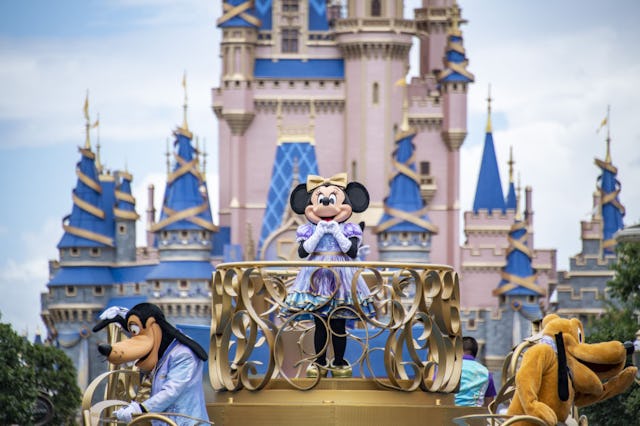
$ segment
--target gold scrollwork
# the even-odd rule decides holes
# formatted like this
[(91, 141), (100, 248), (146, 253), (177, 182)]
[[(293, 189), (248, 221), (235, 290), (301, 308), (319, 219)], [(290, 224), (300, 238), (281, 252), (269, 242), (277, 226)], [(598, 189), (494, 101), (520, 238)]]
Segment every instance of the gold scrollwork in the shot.
[[(219, 264), (213, 278), (209, 375), (213, 389), (229, 391), (264, 389), (274, 379), (281, 380), (292, 388), (302, 390), (313, 389), (323, 378), (321, 374), (311, 378), (304, 377), (305, 368), (314, 363), (318, 355), (309, 347), (315, 324), (323, 324), (328, 330), (323, 352), (329, 356), (331, 336), (340, 333), (331, 328), (332, 318), (345, 317), (355, 318), (356, 328), (347, 328), (345, 335), (349, 342), (349, 364), (359, 367), (360, 379), (373, 381), (381, 387), (400, 391), (453, 392), (459, 384), (462, 362), (462, 348), (458, 275), (451, 267), (444, 265), (354, 262), (309, 261), (287, 262), (272, 261), (255, 263), (245, 262)], [(356, 297), (353, 305), (339, 306), (322, 317), (315, 311), (295, 310), (285, 304), (287, 292), (301, 267), (313, 267), (319, 271), (330, 271), (338, 278), (335, 268), (354, 268), (354, 276), (350, 284), (352, 294), (356, 294), (358, 281), (364, 278), (375, 301), (376, 316), (369, 316)], [(384, 364), (384, 376), (377, 378), (374, 370), (380, 372), (380, 361)]]

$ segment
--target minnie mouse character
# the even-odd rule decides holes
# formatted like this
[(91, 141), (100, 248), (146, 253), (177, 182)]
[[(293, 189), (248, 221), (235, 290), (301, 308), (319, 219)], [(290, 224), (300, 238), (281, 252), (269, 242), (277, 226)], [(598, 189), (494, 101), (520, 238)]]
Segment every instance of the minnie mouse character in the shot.
[[(300, 311), (310, 311), (325, 319), (330, 316), (329, 324), (334, 355), (333, 361), (329, 366), (324, 349), (327, 338), (327, 330), (326, 323), (316, 315), (306, 314), (299, 315), (297, 319), (315, 319), (314, 348), (317, 355), (316, 364), (311, 364), (306, 371), (307, 377), (326, 376), (329, 368), (333, 377), (351, 377), (352, 373), (351, 367), (344, 357), (346, 346), (346, 319), (359, 319), (351, 309), (339, 309), (343, 307), (354, 307), (356, 299), (367, 317), (375, 315), (373, 300), (368, 287), (362, 277), (358, 277), (355, 296), (350, 290), (356, 269), (345, 266), (331, 269), (312, 267), (302, 267), (285, 300), (286, 307), (282, 313), (285, 317)], [(347, 183), (347, 173), (340, 173), (328, 179), (313, 175), (308, 176), (307, 182), (299, 185), (291, 192), (290, 204), (293, 211), (298, 214), (304, 214), (310, 223), (302, 225), (297, 229), (298, 253), (300, 257), (315, 261), (350, 261), (356, 258), (362, 239), (362, 230), (358, 225), (346, 222), (354, 212), (363, 212), (369, 206), (369, 194), (365, 187), (357, 182)]]

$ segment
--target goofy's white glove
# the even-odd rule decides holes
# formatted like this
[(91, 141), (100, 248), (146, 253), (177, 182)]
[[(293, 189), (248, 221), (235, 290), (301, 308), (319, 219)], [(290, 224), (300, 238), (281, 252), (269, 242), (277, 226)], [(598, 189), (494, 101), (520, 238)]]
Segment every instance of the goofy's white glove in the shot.
[(308, 253), (312, 253), (315, 249), (323, 235), (327, 234), (327, 222), (320, 221), (315, 228), (313, 233), (308, 239), (304, 241), (303, 246), (304, 250)]
[(128, 405), (121, 408), (115, 411), (114, 414), (118, 420), (124, 422), (128, 423), (132, 421), (133, 415), (138, 415), (143, 413), (142, 409), (139, 403), (133, 402)]
[[(118, 306), (112, 306), (107, 309), (100, 314), (99, 319), (104, 320), (112, 319), (119, 316), (125, 319), (129, 309), (124, 307)], [(122, 327), (118, 322), (113, 323), (120, 328)]]

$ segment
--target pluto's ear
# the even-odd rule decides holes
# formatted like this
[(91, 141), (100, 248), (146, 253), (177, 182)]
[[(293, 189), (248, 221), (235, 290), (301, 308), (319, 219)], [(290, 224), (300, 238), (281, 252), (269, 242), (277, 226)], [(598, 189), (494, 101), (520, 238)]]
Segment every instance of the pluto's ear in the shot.
[(549, 314), (543, 318), (542, 324), (542, 328), (543, 328), (553, 320), (560, 318), (558, 315), (554, 314)]
[(359, 213), (365, 211), (368, 207), (370, 199), (369, 194), (365, 187), (361, 184), (357, 182), (352, 182), (347, 185), (345, 191), (349, 198), (352, 208), (353, 212)]
[(294, 188), (290, 196), (290, 205), (293, 211), (298, 214), (304, 214), (306, 208), (309, 203), (310, 194), (307, 192), (305, 183), (301, 183)]

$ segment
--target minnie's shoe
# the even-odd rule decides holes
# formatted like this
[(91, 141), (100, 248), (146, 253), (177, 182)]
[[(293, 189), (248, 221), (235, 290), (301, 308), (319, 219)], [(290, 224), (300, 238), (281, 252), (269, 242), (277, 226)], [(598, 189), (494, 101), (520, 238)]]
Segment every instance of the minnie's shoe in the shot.
[(306, 377), (309, 378), (317, 378), (319, 374), (322, 377), (327, 377), (328, 372), (327, 368), (322, 367), (318, 367), (318, 365), (314, 363), (312, 363), (307, 367), (306, 372)]
[(334, 378), (351, 378), (353, 374), (351, 365), (347, 362), (347, 364), (342, 366), (337, 366), (333, 365), (333, 361), (330, 366), (331, 371), (333, 379)]

